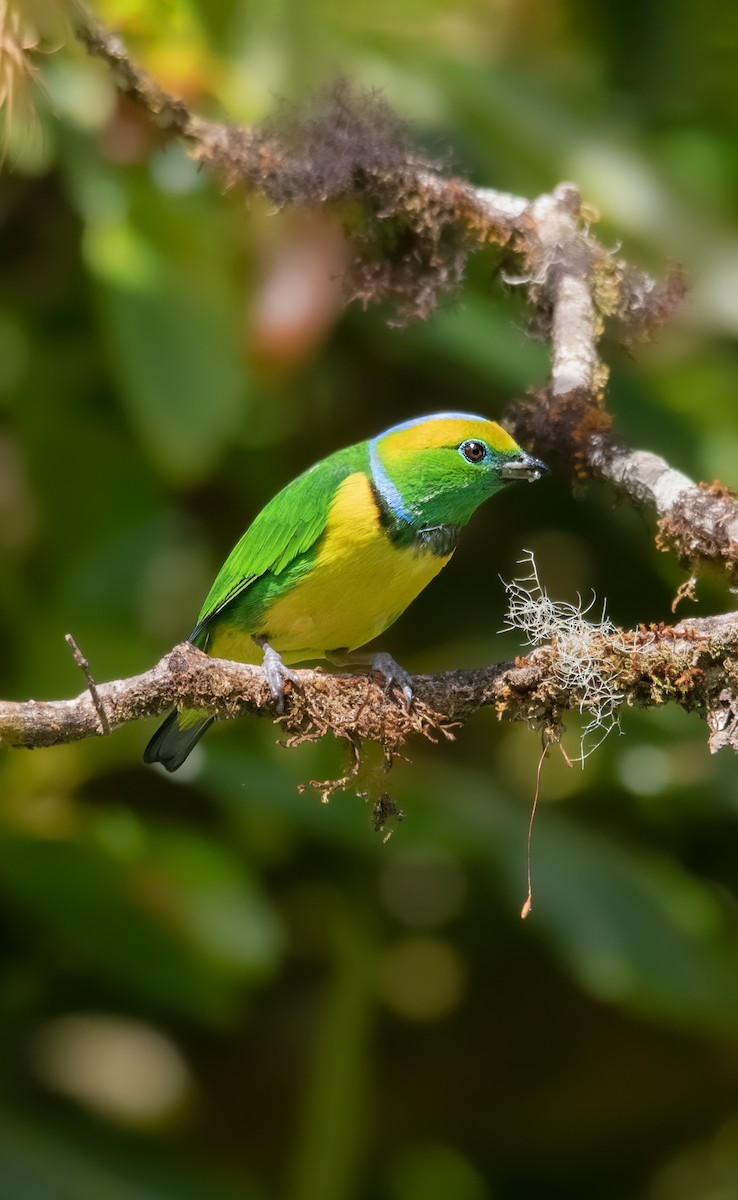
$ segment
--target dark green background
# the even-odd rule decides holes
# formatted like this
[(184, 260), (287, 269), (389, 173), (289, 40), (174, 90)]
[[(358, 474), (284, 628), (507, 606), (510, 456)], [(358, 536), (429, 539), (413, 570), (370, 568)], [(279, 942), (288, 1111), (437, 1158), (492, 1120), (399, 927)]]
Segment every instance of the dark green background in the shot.
[[(533, 854), (534, 912), (523, 924), (526, 828), (541, 740), (482, 712), (447, 746), (416, 745), (386, 779), (374, 757), (363, 784), (374, 795), (386, 785), (407, 815), (387, 844), (372, 830), (368, 803), (346, 793), (325, 806), (296, 785), (344, 770), (340, 745), (283, 750), (270, 723), (245, 720), (212, 732), (177, 778), (143, 767), (139, 755), (154, 724), (52, 751), (6, 753), (0, 762), (0, 1195), (8, 1200), (609, 1200), (730, 1200), (738, 1194), (738, 802), (734, 759), (709, 756), (703, 723), (670, 708), (633, 713), (581, 771), (554, 754), (544, 767)], [(216, 568), (249, 519), (276, 490), (318, 457), (409, 416), (452, 407), (494, 415), (546, 376), (545, 348), (526, 339), (524, 301), (502, 283), (493, 251), (474, 259), (464, 288), (427, 323), (396, 331), (381, 310), (335, 312), (318, 282), (310, 295), (317, 329), (276, 345), (264, 334), (264, 287), (287, 237), (291, 262), (315, 232), (219, 186), (115, 97), (104, 69), (44, 29), (39, 129), (15, 128), (0, 181), (0, 678), (6, 698), (71, 696), (82, 684), (62, 637), (71, 629), (101, 680), (142, 671), (188, 632)], [(738, 484), (737, 36), (733, 4), (445, 0), (104, 2), (97, 6), (162, 82), (201, 110), (249, 124), (343, 72), (362, 86), (380, 86), (420, 142), (479, 184), (532, 196), (568, 177), (601, 212), (600, 237), (655, 273), (682, 262), (693, 287), (682, 313), (654, 344), (629, 353), (608, 341), (609, 405), (622, 432), (696, 477)], [(653, 523), (594, 486), (575, 498), (565, 477), (510, 491), (478, 513), (453, 563), (382, 641), (411, 670), (481, 663), (516, 653), (516, 639), (502, 636), (504, 588), (524, 547), (534, 550), (549, 593), (569, 601), (594, 589), (618, 624), (667, 619), (681, 571), (653, 546)], [(719, 579), (699, 582), (700, 612), (728, 610), (736, 601)], [(576, 755), (579, 724), (571, 720), (565, 745)]]

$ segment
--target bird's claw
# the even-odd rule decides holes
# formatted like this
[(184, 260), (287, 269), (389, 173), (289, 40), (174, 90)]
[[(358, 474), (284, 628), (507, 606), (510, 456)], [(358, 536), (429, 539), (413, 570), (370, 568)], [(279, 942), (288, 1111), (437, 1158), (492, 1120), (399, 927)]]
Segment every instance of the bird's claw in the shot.
[(284, 663), (279, 653), (272, 648), (264, 638), (253, 638), (263, 651), (262, 670), (279, 714), (283, 713), (285, 700), (284, 685), (288, 680), (294, 684), (297, 683), (297, 676)]
[(388, 692), (393, 683), (397, 685), (402, 694), (406, 709), (410, 708), (414, 694), (410, 675), (394, 659), (389, 653), (379, 652), (372, 657), (372, 669), (385, 677), (385, 690)]

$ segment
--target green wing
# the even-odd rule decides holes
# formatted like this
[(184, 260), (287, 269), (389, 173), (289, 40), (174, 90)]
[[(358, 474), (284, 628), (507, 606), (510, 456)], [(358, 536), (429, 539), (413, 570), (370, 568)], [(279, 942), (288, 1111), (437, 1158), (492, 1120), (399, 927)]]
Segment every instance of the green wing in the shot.
[(340, 451), (317, 464), (284, 488), (261, 511), (227, 558), (216, 578), (204, 602), (190, 640), (194, 641), (211, 621), (248, 588), (266, 575), (279, 576), (299, 556), (310, 550), (320, 538), (326, 527), (329, 511), (337, 489), (341, 482), (364, 464), (363, 444)]

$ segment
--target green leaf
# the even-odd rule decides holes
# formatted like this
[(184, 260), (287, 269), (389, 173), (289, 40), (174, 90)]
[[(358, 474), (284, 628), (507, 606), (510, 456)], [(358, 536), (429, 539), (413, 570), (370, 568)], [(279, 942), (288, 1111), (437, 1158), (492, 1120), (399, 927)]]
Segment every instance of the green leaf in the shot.
[(192, 483), (209, 475), (239, 423), (247, 403), (244, 367), (238, 356), (235, 317), (238, 305), (221, 273), (202, 269), (197, 261), (178, 260), (178, 248), (170, 248), (167, 254), (158, 253), (128, 225), (88, 230), (86, 254), (98, 278), (98, 309), (123, 405), (145, 449), (157, 466), (177, 483)]
[(177, 927), (178, 892), (161, 866), (146, 869), (121, 864), (94, 847), (61, 841), (7, 838), (4, 842), (0, 865), (0, 890), (9, 902), (49, 937), (68, 965), (81, 972), (91, 972), (129, 1000), (146, 1003), (156, 1009), (210, 1022), (226, 1019), (237, 1003), (239, 989), (231, 971), (217, 970), (212, 955), (202, 953), (202, 939), (186, 937)]
[[(561, 813), (540, 812), (536, 820), (532, 854), (533, 906), (527, 927), (544, 939), (566, 970), (592, 995), (664, 1022), (715, 1032), (716, 1026), (734, 1033), (738, 1024), (738, 961), (735, 954), (735, 934), (717, 894), (671, 858), (613, 842), (566, 819)], [(519, 912), (525, 897), (526, 812), (514, 809), (471, 774), (457, 770), (444, 781), (438, 776), (423, 797), (426, 835), (435, 826), (435, 835), (448, 847), (491, 862), (513, 912)]]
[[(0, 1114), (0, 1195), (9, 1200), (235, 1200), (236, 1192), (187, 1169), (170, 1166), (151, 1154), (133, 1151), (130, 1146), (116, 1143), (98, 1127), (84, 1134), (70, 1121), (56, 1127), (49, 1122), (5, 1112)], [(257, 1193), (240, 1187), (237, 1194), (240, 1200), (253, 1200)]]

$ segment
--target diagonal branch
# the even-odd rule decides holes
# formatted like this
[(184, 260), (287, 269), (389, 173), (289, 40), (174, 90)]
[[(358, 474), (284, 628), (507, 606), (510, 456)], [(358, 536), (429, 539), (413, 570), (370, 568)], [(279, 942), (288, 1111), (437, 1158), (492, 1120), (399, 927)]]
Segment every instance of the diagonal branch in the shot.
[(551, 342), (551, 380), (547, 391), (512, 408), (505, 422), (520, 440), (543, 457), (560, 461), (580, 477), (602, 478), (636, 505), (653, 507), (658, 517), (660, 546), (672, 548), (691, 571), (715, 562), (738, 582), (738, 506), (728, 490), (696, 484), (655, 455), (630, 448), (612, 433), (602, 397), (607, 374), (597, 351), (606, 319), (615, 319), (626, 343), (647, 335), (672, 314), (682, 298), (685, 284), (676, 272), (662, 286), (615, 255), (590, 234), (579, 194), (573, 184), (563, 184), (532, 201), (449, 177), (410, 145), (404, 126), (378, 96), (356, 96), (343, 84), (302, 111), (288, 109), (265, 125), (244, 129), (205, 119), (163, 89), (133, 61), (119, 38), (80, 8), (76, 33), (90, 53), (106, 64), (120, 89), (148, 112), (156, 124), (184, 140), (193, 156), (208, 165), (227, 187), (239, 183), (278, 204), (326, 205), (357, 196), (366, 203), (365, 222), (351, 231), (355, 256), (344, 281), (347, 299), (393, 299), (401, 318), (429, 315), (440, 291), (458, 285), (469, 250), (493, 241), (521, 268), (508, 282), (525, 287), (536, 311), (534, 329)]
[(663, 457), (648, 451), (634, 449), (610, 430), (608, 413), (594, 405), (588, 392), (577, 389), (561, 397), (551, 388), (539, 395), (510, 407), (502, 423), (523, 443), (547, 461), (562, 463), (579, 478), (602, 479), (638, 508), (653, 508), (658, 519), (657, 545), (662, 549), (672, 549), (690, 573), (707, 566), (721, 566), (732, 583), (738, 584), (738, 501), (732, 490), (718, 483), (699, 484), (669, 465)]

